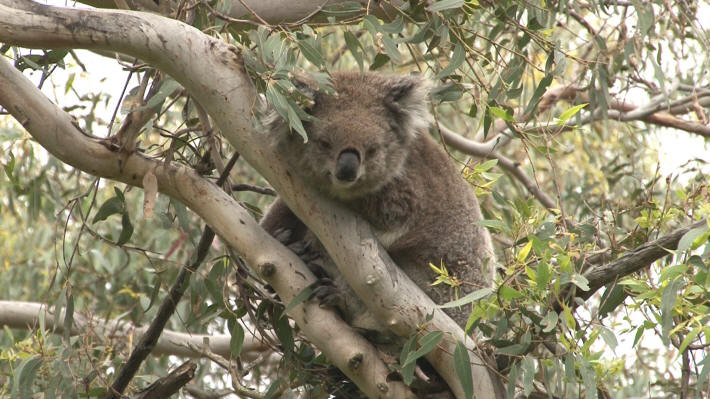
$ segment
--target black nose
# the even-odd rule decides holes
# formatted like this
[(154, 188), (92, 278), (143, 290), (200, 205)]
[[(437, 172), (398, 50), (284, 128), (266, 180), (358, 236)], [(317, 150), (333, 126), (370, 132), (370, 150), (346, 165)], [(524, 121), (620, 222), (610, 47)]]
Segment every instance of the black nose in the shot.
[(351, 182), (356, 180), (360, 162), (360, 157), (358, 152), (352, 149), (348, 149), (341, 152), (338, 157), (335, 172), (335, 176), (338, 180), (346, 182)]

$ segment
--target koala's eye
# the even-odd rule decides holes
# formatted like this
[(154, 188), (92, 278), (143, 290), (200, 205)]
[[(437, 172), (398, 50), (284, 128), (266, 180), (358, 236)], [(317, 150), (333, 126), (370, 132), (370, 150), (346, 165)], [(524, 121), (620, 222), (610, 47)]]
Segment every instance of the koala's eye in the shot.
[(327, 150), (331, 149), (331, 145), (328, 141), (321, 139), (314, 139), (314, 141), (315, 145), (319, 147), (320, 149)]
[(369, 146), (366, 150), (366, 157), (370, 158), (376, 155), (378, 149), (377, 146)]

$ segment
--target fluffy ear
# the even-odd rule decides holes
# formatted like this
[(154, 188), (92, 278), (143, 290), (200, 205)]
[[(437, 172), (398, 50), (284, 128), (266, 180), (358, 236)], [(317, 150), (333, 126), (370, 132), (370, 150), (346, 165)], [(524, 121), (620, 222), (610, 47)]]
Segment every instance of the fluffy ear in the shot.
[(415, 76), (403, 76), (393, 78), (386, 87), (387, 92), (384, 99), (385, 105), (397, 117), (400, 128), (405, 131), (417, 132), (421, 130), (427, 129), (431, 121), (431, 116), (428, 109), (428, 103), (427, 99), (429, 94), (430, 86), (429, 82), (423, 78)]

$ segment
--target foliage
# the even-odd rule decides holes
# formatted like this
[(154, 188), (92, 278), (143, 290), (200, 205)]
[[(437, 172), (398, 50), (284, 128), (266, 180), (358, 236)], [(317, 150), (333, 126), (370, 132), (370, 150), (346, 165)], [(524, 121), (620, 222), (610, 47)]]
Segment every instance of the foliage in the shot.
[[(688, 144), (706, 123), (710, 88), (706, 71), (709, 39), (700, 21), (710, 12), (709, 4), (690, 2), (496, 2), (443, 0), (411, 3), (364, 16), (357, 1), (326, 6), (306, 24), (273, 26), (232, 22), (219, 11), (229, 9), (223, 2), (195, 3), (194, 26), (236, 45), (258, 90), (295, 132), (308, 139), (302, 121), (307, 121), (308, 94), (292, 79), (308, 71), (320, 90), (328, 90), (328, 70), (353, 69), (425, 74), (435, 82), (432, 94), (436, 123), (476, 140), (504, 140), (486, 155), (490, 160), (468, 160), (466, 154), (452, 150), (452, 156), (482, 200), (488, 228), (499, 238), (500, 278), (494, 290), (480, 290), (449, 305), (471, 307), (467, 331), (480, 331), (508, 378), (507, 392), (543, 392), (556, 397), (670, 397), (684, 390), (702, 398), (709, 393), (710, 235), (705, 227), (690, 231), (671, 255), (631, 274), (618, 276), (590, 299), (577, 294), (591, 291), (585, 272), (601, 263), (596, 258), (613, 259), (684, 224), (710, 216), (706, 163), (691, 159), (672, 173), (659, 171), (658, 154), (670, 129), (677, 128)], [(0, 289), (8, 299), (40, 301), (106, 319), (121, 318), (140, 325), (151, 321), (158, 302), (196, 247), (202, 223), (181, 204), (160, 196), (152, 218), (144, 216), (140, 192), (68, 168), (48, 155), (8, 118), (0, 122), (0, 161), (4, 169), (0, 199)], [(239, 364), (243, 382), (268, 395), (283, 394), (284, 386), (343, 397), (358, 396), (356, 390), (284, 317), (284, 307), (243, 266), (239, 258), (215, 242), (210, 263), (196, 275), (168, 328), (193, 332), (232, 332), (232, 354), (240, 354), (242, 336), (256, 327), (274, 329), (278, 367)], [(123, 68), (128, 90), (114, 118), (97, 110), (97, 104), (113, 102), (120, 91), (80, 94), (74, 87), (78, 67), (68, 51), (41, 51), (3, 47), (3, 54), (15, 57), (16, 66), (43, 83), (61, 70), (66, 79), (55, 83), (64, 96), (61, 102), (85, 130), (99, 136), (115, 131), (128, 112), (143, 107), (157, 110), (142, 134), (140, 147), (150, 156), (180, 162), (211, 178), (220, 175), (214, 158), (227, 159), (233, 150), (212, 133), (194, 101), (160, 72), (142, 64)], [(31, 331), (8, 330), (0, 338), (0, 395), (100, 395), (129, 352), (131, 338), (84, 333), (76, 336), (50, 334), (41, 324)], [(441, 340), (441, 332), (410, 338), (395, 368), (406, 383), (412, 382), (416, 361)], [(517, 176), (498, 162), (499, 156), (507, 157), (557, 204), (551, 209), (539, 203)], [(138, 389), (179, 361), (152, 357), (135, 384)], [(212, 389), (234, 386), (216, 366), (205, 366), (195, 380)], [(242, 185), (266, 185), (249, 166), (239, 162), (230, 176)], [(237, 198), (257, 216), (269, 199), (252, 192), (238, 192)], [(467, 393), (471, 392), (468, 354), (459, 345), (454, 356)], [(440, 265), (431, 265), (441, 284), (461, 285)], [(574, 95), (548, 96), (555, 87), (571, 87)], [(653, 117), (663, 110), (674, 118), (665, 124), (655, 123)], [(673, 124), (684, 116), (689, 124)], [(72, 324), (71, 311), (63, 323)]]

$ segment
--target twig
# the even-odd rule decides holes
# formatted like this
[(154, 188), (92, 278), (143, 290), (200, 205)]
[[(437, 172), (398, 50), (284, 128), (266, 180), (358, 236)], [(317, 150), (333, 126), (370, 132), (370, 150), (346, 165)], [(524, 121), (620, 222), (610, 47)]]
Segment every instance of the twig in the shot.
[(670, 251), (677, 249), (678, 243), (682, 236), (692, 229), (705, 225), (708, 221), (702, 220), (681, 228), (680, 228), (656, 240), (644, 244), (636, 248), (630, 252), (611, 262), (591, 269), (584, 273), (584, 277), (589, 281), (590, 290), (577, 294), (576, 296), (586, 300), (600, 288), (622, 277), (637, 271), (647, 266), (653, 262), (670, 254)]
[(157, 380), (152, 383), (146, 388), (133, 396), (133, 399), (156, 399), (167, 398), (176, 393), (193, 378), (197, 367), (193, 362), (187, 361), (168, 374), (168, 375)]
[(265, 195), (274, 196), (278, 193), (273, 189), (269, 187), (262, 187), (246, 184), (235, 184), (230, 188), (234, 191), (250, 191)]

